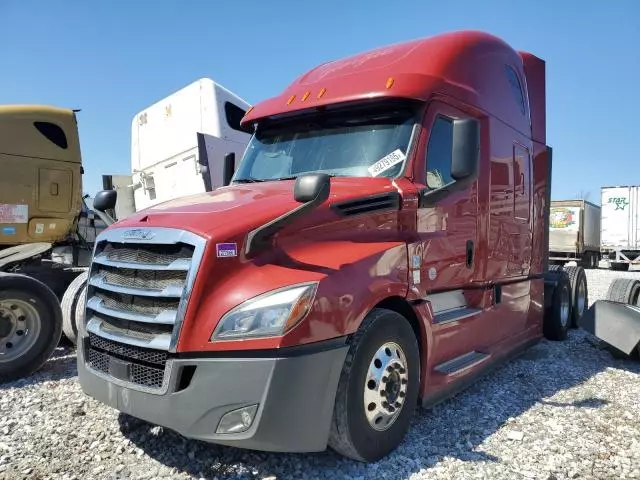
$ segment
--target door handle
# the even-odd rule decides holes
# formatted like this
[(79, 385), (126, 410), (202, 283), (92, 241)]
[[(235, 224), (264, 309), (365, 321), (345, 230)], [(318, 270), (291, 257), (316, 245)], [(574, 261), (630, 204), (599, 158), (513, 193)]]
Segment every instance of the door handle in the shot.
[(474, 243), (471, 239), (466, 242), (466, 264), (467, 268), (471, 268), (473, 266), (474, 254)]

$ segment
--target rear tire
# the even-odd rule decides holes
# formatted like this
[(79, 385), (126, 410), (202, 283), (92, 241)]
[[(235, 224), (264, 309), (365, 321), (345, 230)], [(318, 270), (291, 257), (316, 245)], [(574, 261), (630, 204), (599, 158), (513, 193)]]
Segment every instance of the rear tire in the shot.
[(569, 277), (571, 288), (572, 307), (571, 312), (571, 328), (578, 328), (580, 320), (588, 308), (588, 289), (586, 275), (582, 267), (571, 266), (567, 266), (564, 270)]
[(640, 306), (640, 281), (634, 279), (620, 278), (616, 278), (610, 283), (607, 293), (606, 299), (610, 301)]
[(354, 337), (344, 364), (337, 390), (328, 445), (335, 451), (357, 461), (372, 462), (379, 460), (398, 447), (407, 431), (418, 400), (420, 372), (420, 357), (417, 339), (411, 326), (405, 318), (396, 312), (384, 309), (375, 309), (366, 316)]
[(77, 312), (82, 299), (86, 298), (86, 286), (88, 275), (88, 270), (80, 274), (70, 283), (63, 296), (61, 306), (63, 321), (63, 330), (64, 334), (74, 345), (77, 344), (78, 326), (78, 319)]
[(40, 281), (28, 276), (2, 273), (0, 277), (0, 304), (2, 315), (0, 337), (0, 383), (11, 381), (30, 375), (39, 369), (48, 359), (59, 342), (62, 334), (62, 315), (58, 299), (53, 291)]
[(555, 341), (561, 341), (566, 339), (571, 321), (571, 286), (568, 274), (563, 271), (553, 273), (557, 283), (552, 292), (552, 299), (550, 305), (545, 310), (543, 322), (543, 334), (547, 339)]

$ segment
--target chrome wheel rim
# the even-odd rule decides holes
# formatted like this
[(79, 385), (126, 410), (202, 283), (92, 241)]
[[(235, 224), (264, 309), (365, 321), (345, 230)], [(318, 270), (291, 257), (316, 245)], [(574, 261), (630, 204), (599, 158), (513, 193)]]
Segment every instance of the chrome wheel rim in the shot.
[(560, 320), (563, 327), (567, 327), (569, 322), (570, 302), (570, 297), (568, 289), (564, 288), (563, 287), (562, 292), (560, 314)]
[(31, 349), (36, 342), (41, 329), (41, 319), (36, 308), (27, 301), (15, 299), (0, 300), (0, 363), (5, 363), (13, 361), (23, 355)]
[(403, 408), (406, 398), (406, 394), (409, 380), (406, 357), (400, 346), (392, 342), (387, 342), (378, 349), (371, 360), (366, 375), (364, 389), (364, 409), (367, 420), (372, 428), (378, 431), (386, 430), (395, 422)]

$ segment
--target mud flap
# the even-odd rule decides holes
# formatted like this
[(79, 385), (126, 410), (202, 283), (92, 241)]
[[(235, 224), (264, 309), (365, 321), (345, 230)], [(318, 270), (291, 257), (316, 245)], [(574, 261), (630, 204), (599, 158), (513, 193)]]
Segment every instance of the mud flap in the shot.
[(631, 355), (640, 342), (640, 308), (626, 304), (603, 300), (597, 300), (589, 309), (579, 321), (579, 326), (586, 331), (594, 335), (608, 344), (626, 354)]

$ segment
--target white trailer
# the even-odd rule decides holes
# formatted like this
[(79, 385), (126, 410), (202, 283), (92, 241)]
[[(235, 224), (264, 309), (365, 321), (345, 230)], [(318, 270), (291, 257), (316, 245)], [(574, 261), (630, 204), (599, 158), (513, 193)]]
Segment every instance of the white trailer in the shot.
[(103, 185), (105, 189), (115, 188), (118, 192), (118, 202), (116, 208), (116, 217), (120, 219), (129, 214), (178, 197), (210, 191), (222, 185), (223, 157), (229, 152), (241, 157), (250, 139), (250, 134), (240, 129), (240, 121), (249, 107), (248, 103), (235, 94), (208, 78), (202, 78), (150, 106), (135, 115), (132, 122), (131, 153), (131, 175), (103, 175)]
[(601, 192), (602, 196), (601, 247), (603, 258), (613, 270), (628, 270), (631, 264), (640, 264), (640, 186), (611, 186), (609, 187), (602, 187)]
[(577, 262), (586, 268), (597, 268), (600, 258), (600, 236), (601, 208), (595, 204), (582, 200), (559, 200), (551, 202), (549, 228), (549, 259), (551, 263), (562, 264), (573, 261)]

